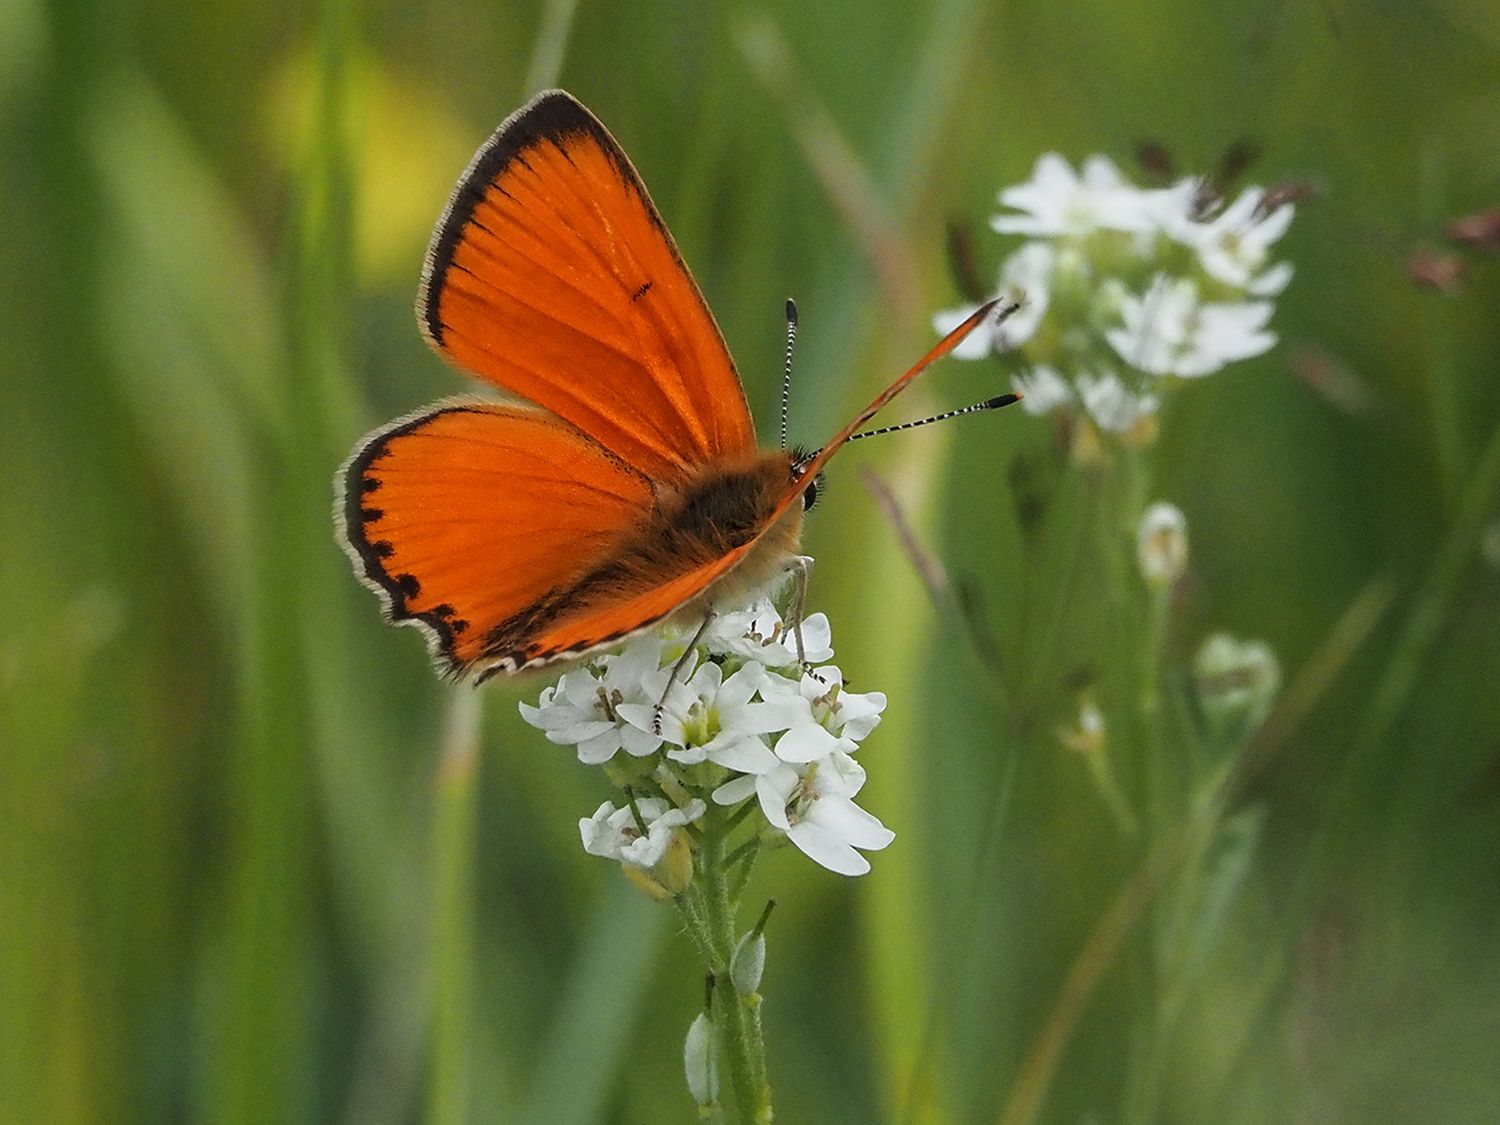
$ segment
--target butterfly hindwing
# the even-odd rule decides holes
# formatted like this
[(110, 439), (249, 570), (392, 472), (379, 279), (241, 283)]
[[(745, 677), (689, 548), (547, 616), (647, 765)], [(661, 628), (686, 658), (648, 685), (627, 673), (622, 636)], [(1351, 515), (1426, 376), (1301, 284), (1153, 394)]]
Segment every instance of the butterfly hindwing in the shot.
[(568, 424), (535, 409), (463, 400), (438, 405), (375, 432), (361, 442), (340, 476), (339, 515), (358, 574), (381, 595), (392, 622), (420, 624), (444, 670), (460, 674), (490, 659), (492, 637), (536, 611), (550, 597), (604, 560), (639, 528), (653, 500), (648, 479)]

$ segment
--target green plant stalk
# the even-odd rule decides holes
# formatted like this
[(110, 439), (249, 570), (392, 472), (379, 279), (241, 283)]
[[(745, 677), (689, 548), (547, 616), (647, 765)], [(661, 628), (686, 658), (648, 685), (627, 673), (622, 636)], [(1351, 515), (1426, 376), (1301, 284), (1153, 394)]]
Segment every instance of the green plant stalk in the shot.
[[(1172, 826), (1167, 806), (1167, 768), (1162, 725), (1161, 690), (1162, 651), (1171, 590), (1151, 588), (1142, 576), (1135, 549), (1138, 528), (1148, 502), (1152, 473), (1144, 451), (1131, 447), (1121, 448), (1110, 483), (1114, 506), (1106, 525), (1114, 600), (1121, 614), (1126, 651), (1136, 653), (1135, 661), (1126, 665), (1127, 691), (1120, 701), (1129, 708), (1112, 727), (1111, 754), (1126, 762), (1136, 783), (1141, 845), (1148, 857)], [(1162, 1038), (1161, 1011), (1164, 918), (1175, 912), (1171, 900), (1172, 876), (1163, 875), (1161, 890), (1140, 905), (1146, 937), (1140, 955), (1129, 964), (1130, 986), (1136, 1000), (1121, 1111), (1124, 1121), (1141, 1120), (1137, 1107), (1149, 1099), (1150, 1061)]]
[(430, 962), (433, 992), (432, 1059), (427, 1102), (428, 1122), (463, 1122), (468, 1115), (472, 1082), (471, 1046), (475, 1043), (473, 1002), (474, 986), (474, 864), (478, 758), (479, 698), (473, 690), (460, 688), (450, 698), (447, 740), (434, 783), (432, 924)]
[(674, 902), (677, 907), (686, 931), (711, 971), (716, 960), (714, 947), (705, 916), (703, 891), (696, 881), (686, 891), (674, 897)]
[[(1280, 938), (1269, 950), (1256, 980), (1256, 1000), (1247, 1006), (1252, 1014), (1245, 1021), (1240, 1043), (1248, 1045), (1257, 1029), (1266, 1026), (1276, 1010), (1275, 1000), (1285, 989), (1293, 945), (1313, 912), (1318, 887), (1324, 885), (1355, 833), (1357, 784), (1411, 692), (1447, 618), (1467, 566), (1472, 562), (1484, 524), (1500, 495), (1500, 429), (1492, 433), (1460, 497), (1453, 525), (1441, 544), (1415, 602), (1403, 624), (1365, 712), (1365, 718), (1340, 769), (1284, 908), (1285, 921)], [(1382, 590), (1377, 596), (1389, 600), (1389, 592)], [(1244, 1059), (1244, 1047), (1234, 1056)]]
[(731, 1091), (740, 1121), (746, 1125), (760, 1125), (773, 1119), (767, 1075), (758, 994), (740, 996), (730, 979), (730, 963), (736, 945), (735, 904), (730, 897), (726, 867), (727, 817), (724, 810), (711, 804), (705, 816), (701, 872), (703, 918), (713, 956), (709, 966), (718, 984), (720, 1002), (716, 1014)]
[[(1028, 1125), (1039, 1111), (1073, 1029), (1100, 978), (1115, 958), (1152, 899), (1202, 844), (1203, 833), (1212, 833), (1224, 808), (1231, 804), (1289, 740), (1362, 645), (1390, 603), (1390, 590), (1382, 583), (1373, 583), (1357, 596), (1284, 693), (1279, 703), (1252, 739), (1219, 772), (1213, 773), (1182, 820), (1156, 844), (1095, 926), (1069, 970), (1046, 1024), (1032, 1041), (998, 1119), (1000, 1125)], [(1261, 1006), (1262, 1018), (1270, 1006)]]

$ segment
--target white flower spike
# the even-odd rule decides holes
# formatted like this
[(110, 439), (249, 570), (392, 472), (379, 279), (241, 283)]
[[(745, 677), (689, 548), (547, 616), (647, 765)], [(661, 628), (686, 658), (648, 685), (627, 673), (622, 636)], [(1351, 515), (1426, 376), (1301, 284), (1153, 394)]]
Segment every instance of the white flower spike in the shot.
[(521, 704), (521, 715), (556, 744), (573, 746), (586, 764), (609, 764), (616, 783), (650, 791), (633, 804), (607, 801), (579, 825), (585, 851), (625, 864), (627, 875), (653, 898), (681, 895), (692, 886), (699, 837), (709, 826), (688, 834), (685, 826), (703, 816), (707, 797), (721, 805), (757, 801), (729, 818), (732, 828), (752, 819), (741, 846), (754, 846), (757, 831), (781, 833), (822, 866), (844, 874), (861, 874), (870, 868), (860, 851), (885, 848), (895, 835), (853, 802), (866, 774), (850, 757), (878, 724), (888, 701), (883, 693), (848, 691), (840, 668), (827, 662), (834, 653), (827, 616), (815, 613), (802, 621), (803, 650), (813, 667), (799, 661), (791, 628), (773, 603), (763, 597), (742, 609), (721, 612), (699, 635), (672, 628), (630, 640), (622, 650), (568, 671), (532, 705)]
[[(1003, 262), (998, 291), (1025, 291), (1023, 306), (1003, 322), (972, 332), (952, 354), (967, 359), (1014, 355), (1011, 383), (1027, 412), (1039, 416), (1059, 409), (1089, 418), (1098, 433), (1127, 445), (1153, 442), (1159, 429), (1153, 423), (1166, 379), (1197, 379), (1269, 350), (1278, 340), (1269, 327), (1275, 297), (1294, 276), (1291, 263), (1271, 261), (1273, 249), (1295, 218), (1291, 204), (1268, 208), (1266, 190), (1252, 186), (1216, 212), (1205, 213), (1202, 181), (1188, 178), (1166, 189), (1144, 189), (1129, 182), (1108, 158), (1091, 156), (1077, 169), (1053, 152), (1039, 157), (1029, 180), (1000, 191), (1003, 211), (990, 221), (994, 231), (1024, 238)], [(938, 332), (949, 332), (976, 308), (970, 305), (938, 312), (932, 320)], [(1086, 460), (1098, 443), (1075, 443), (1074, 456)]]

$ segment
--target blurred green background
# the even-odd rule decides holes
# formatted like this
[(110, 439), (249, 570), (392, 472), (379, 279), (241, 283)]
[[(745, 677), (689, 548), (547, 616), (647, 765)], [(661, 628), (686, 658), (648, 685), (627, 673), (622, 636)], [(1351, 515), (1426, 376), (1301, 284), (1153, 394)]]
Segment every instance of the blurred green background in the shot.
[[(0, 1119), (7, 1121), (672, 1121), (692, 1118), (679, 1053), (702, 983), (675, 919), (579, 848), (575, 821), (609, 795), (601, 777), (520, 724), (515, 705), (541, 683), (452, 690), (432, 677), (418, 637), (387, 628), (335, 545), (329, 513), (333, 470), (365, 429), (465, 386), (419, 342), (410, 308), (429, 228), (474, 147), (539, 85), (563, 84), (598, 112), (634, 157), (720, 320), (769, 437), (788, 293), (803, 310), (793, 433), (813, 445), (931, 343), (930, 314), (959, 300), (945, 252), (948, 223), (972, 224), (986, 276), (1006, 249), (984, 229), (998, 187), (1025, 178), (1038, 152), (1130, 154), (1146, 139), (1167, 145), (1183, 171), (1209, 170), (1236, 141), (1260, 146), (1250, 178), (1315, 186), (1280, 249), (1299, 272), (1277, 307), (1281, 347), (1176, 395), (1150, 463), (1151, 490), (1187, 512), (1194, 568), (1173, 614), (1162, 667), (1168, 684), (1211, 629), (1266, 639), (1285, 670), (1283, 701), (1212, 800), (1174, 776), (1164, 805), (1126, 832), (1056, 729), (1076, 719), (1079, 686), (1096, 684), (1106, 716), (1140, 656), (1112, 624), (1105, 555), (1133, 532), (1107, 520), (1109, 484), (1064, 462), (1049, 424), (1014, 411), (875, 442), (840, 455), (806, 539), (843, 667), (858, 687), (889, 692), (888, 720), (865, 745), (866, 805), (899, 834), (865, 879), (842, 880), (787, 848), (760, 865), (746, 902), (778, 896), (763, 1010), (782, 1121), (1495, 1121), (1500, 1114), (1500, 566), (1481, 547), (1500, 512), (1500, 261), (1443, 242), (1449, 219), (1500, 204), (1500, 8), (1471, 0), (886, 4), (328, 3), (7, 1), (0, 9), (0, 318), (0, 795)], [(964, 597), (930, 599), (860, 478), (878, 472)], [(966, 403), (1005, 386), (1000, 366), (945, 363), (888, 418)], [(1460, 262), (1445, 292), (1412, 279), (1417, 252)], [(1114, 776), (1140, 811), (1146, 770), (1122, 741)]]

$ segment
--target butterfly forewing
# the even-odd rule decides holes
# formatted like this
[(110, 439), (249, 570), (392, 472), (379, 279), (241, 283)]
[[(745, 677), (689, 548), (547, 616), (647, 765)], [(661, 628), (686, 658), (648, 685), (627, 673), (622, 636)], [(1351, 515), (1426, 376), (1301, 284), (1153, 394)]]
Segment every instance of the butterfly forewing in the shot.
[(570, 96), (554, 90), (537, 98), (505, 122), (475, 157), (433, 236), (417, 308), (425, 335), (437, 350), (464, 368), (555, 413), (652, 479), (673, 480), (719, 457), (754, 448), (753, 425), (735, 369), (714, 321), (629, 160), (598, 120)]

